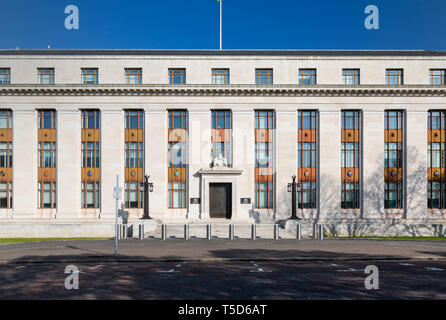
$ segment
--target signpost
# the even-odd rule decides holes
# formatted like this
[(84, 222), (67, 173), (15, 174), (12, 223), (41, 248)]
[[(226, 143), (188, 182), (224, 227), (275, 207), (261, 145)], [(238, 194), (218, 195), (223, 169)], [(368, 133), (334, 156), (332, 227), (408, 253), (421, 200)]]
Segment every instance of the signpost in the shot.
[(119, 175), (117, 175), (116, 178), (116, 185), (113, 190), (113, 197), (116, 201), (116, 205), (115, 224), (115, 256), (117, 256), (118, 234), (119, 236), (118, 217), (119, 211), (118, 206), (119, 208), (118, 203), (119, 201), (122, 197), (122, 188), (119, 187)]

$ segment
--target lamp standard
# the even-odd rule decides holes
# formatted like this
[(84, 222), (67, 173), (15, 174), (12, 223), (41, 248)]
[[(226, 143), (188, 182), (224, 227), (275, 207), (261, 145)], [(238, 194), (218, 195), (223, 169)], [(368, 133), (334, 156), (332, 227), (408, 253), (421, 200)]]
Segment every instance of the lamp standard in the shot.
[(149, 180), (150, 176), (146, 175), (145, 176), (145, 181), (140, 183), (140, 192), (144, 192), (144, 214), (143, 219), (152, 219), (149, 215), (149, 192), (153, 192), (153, 183), (149, 182)]
[(300, 192), (301, 190), (301, 184), (296, 182), (296, 175), (293, 175), (292, 178), (292, 183), (288, 183), (287, 190), (292, 193), (292, 215), (290, 219), (290, 220), (294, 220), (299, 219), (297, 216), (297, 201), (296, 196), (297, 198), (297, 192)]

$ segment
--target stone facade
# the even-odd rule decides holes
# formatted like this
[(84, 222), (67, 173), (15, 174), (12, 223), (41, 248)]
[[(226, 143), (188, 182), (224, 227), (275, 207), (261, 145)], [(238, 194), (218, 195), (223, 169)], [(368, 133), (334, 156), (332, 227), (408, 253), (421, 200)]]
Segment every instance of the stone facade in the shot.
[[(63, 51), (13, 50), (0, 52), (0, 68), (10, 68), (11, 83), (0, 87), (0, 108), (13, 110), (13, 206), (9, 209), (0, 209), (1, 224), (14, 223), (55, 223), (67, 224), (110, 223), (114, 221), (115, 201), (112, 196), (117, 174), (121, 177), (121, 188), (124, 175), (124, 110), (144, 110), (145, 118), (144, 143), (144, 168), (154, 185), (154, 192), (150, 194), (150, 216), (165, 222), (184, 222), (210, 219), (206, 207), (208, 199), (201, 199), (201, 203), (191, 204), (190, 199), (206, 196), (203, 176), (214, 181), (230, 181), (238, 186), (233, 188), (233, 219), (248, 221), (271, 222), (288, 218), (291, 213), (291, 196), (286, 187), (297, 172), (297, 128), (298, 110), (317, 110), (319, 123), (318, 182), (318, 204), (315, 210), (297, 210), (301, 217), (327, 223), (384, 223), (390, 219), (402, 223), (442, 224), (445, 220), (443, 209), (427, 209), (427, 119), (429, 110), (446, 110), (446, 87), (429, 85), (429, 70), (446, 68), (446, 52), (404, 51), (393, 52), (357, 51), (346, 52), (264, 51)], [(404, 141), (406, 147), (404, 195), (404, 208), (401, 215), (389, 216), (384, 208), (384, 110), (404, 110), (406, 127)], [(361, 203), (359, 214), (341, 208), (341, 112), (345, 109), (362, 110)], [(81, 111), (85, 109), (98, 109), (101, 114), (101, 194), (100, 209), (81, 209)], [(38, 109), (56, 109), (57, 116), (57, 209), (38, 209), (37, 129), (37, 113)], [(186, 209), (168, 209), (168, 110), (180, 109), (188, 111), (188, 152)], [(273, 135), (274, 180), (272, 209), (256, 209), (254, 205), (255, 190), (254, 169), (255, 157), (254, 112), (266, 109), (275, 111), (275, 129)], [(211, 174), (211, 110), (232, 110), (232, 168), (233, 172)], [(385, 84), (385, 69), (404, 69), (404, 85), (391, 86)], [(142, 68), (142, 85), (124, 85), (124, 68)], [(230, 69), (230, 85), (212, 85), (211, 79), (212, 68)], [(317, 85), (298, 85), (299, 68), (317, 69)], [(185, 85), (169, 85), (168, 68), (186, 68), (187, 80)], [(37, 69), (42, 67), (55, 69), (55, 85), (37, 84)], [(81, 68), (99, 68), (99, 83), (95, 85), (81, 84)], [(273, 69), (274, 85), (256, 85), (255, 71), (259, 68)], [(343, 85), (342, 69), (360, 69), (360, 85)], [(130, 221), (136, 221), (143, 216), (143, 209), (129, 209)], [(251, 204), (241, 204), (240, 198), (252, 198)]]

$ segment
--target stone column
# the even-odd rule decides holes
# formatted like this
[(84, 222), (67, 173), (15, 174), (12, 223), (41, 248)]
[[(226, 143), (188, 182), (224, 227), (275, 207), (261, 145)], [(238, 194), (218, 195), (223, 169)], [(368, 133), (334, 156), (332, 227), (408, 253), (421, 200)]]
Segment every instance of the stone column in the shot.
[[(198, 110), (189, 110), (189, 142), (188, 149), (189, 157), (189, 169), (188, 173), (189, 187), (189, 198), (200, 198), (200, 176), (196, 173), (203, 168), (208, 169), (212, 160), (211, 153), (212, 148), (211, 139), (211, 114), (210, 107)], [(199, 218), (200, 216), (201, 205), (192, 204), (188, 203), (188, 218)]]
[(363, 166), (362, 173), (363, 182), (362, 207), (362, 218), (367, 219), (378, 219), (385, 218), (384, 205), (384, 108), (369, 108), (365, 107), (363, 110), (363, 130), (362, 134), (363, 138), (362, 151)]
[(428, 219), (427, 212), (427, 125), (427, 108), (422, 107), (415, 110), (407, 110), (406, 113), (407, 118), (405, 131), (406, 133), (406, 190), (405, 217), (409, 220), (418, 220), (414, 222), (421, 222), (421, 219)]
[(233, 124), (233, 168), (243, 170), (243, 172), (239, 179), (239, 198), (251, 198), (251, 204), (246, 204), (240, 205), (240, 199), (236, 199), (237, 203), (240, 207), (237, 211), (237, 217), (232, 217), (238, 219), (247, 219), (258, 218), (258, 213), (254, 209), (255, 192), (254, 187), (254, 169), (255, 151), (254, 128), (254, 122), (255, 122), (253, 109), (244, 107), (237, 107), (232, 108)]
[(113, 189), (116, 184), (116, 177), (119, 173), (119, 185), (122, 189), (122, 198), (119, 203), (124, 203), (125, 199), (124, 182), (125, 178), (124, 165), (125, 158), (124, 151), (124, 113), (122, 109), (109, 108), (101, 110), (102, 127), (101, 130), (101, 153), (102, 157), (101, 166), (101, 181), (102, 185), (101, 192), (101, 219), (112, 219), (114, 222), (115, 212), (115, 199), (113, 199)]
[(58, 119), (57, 140), (58, 151), (57, 164), (57, 185), (58, 194), (57, 201), (57, 206), (58, 210), (57, 219), (70, 219), (80, 217), (82, 203), (81, 202), (81, 117), (80, 111), (75, 109), (66, 110), (66, 108), (57, 108)]
[(329, 109), (321, 109), (319, 126), (320, 130), (320, 148), (319, 152), (320, 156), (319, 196), (318, 206), (319, 210), (319, 219), (323, 220), (344, 218), (341, 208), (341, 114), (339, 109), (332, 107)]
[(37, 208), (38, 204), (37, 199), (37, 118), (37, 111), (33, 109), (14, 109), (13, 112), (13, 193), (13, 206), (14, 208), (13, 219), (32, 218), (37, 214)]
[(280, 107), (278, 108), (282, 109), (275, 112), (277, 117), (276, 122), (276, 143), (275, 172), (276, 184), (275, 182), (276, 196), (276, 220), (283, 219), (287, 219), (291, 217), (292, 209), (292, 193), (287, 192), (287, 186), (292, 180), (292, 175), (297, 175), (297, 108), (286, 110)]
[(168, 176), (168, 147), (167, 143), (168, 137), (168, 114), (165, 108), (158, 106), (152, 106), (146, 109), (145, 142), (146, 162), (146, 172), (150, 176), (150, 180), (154, 185), (154, 192), (150, 194), (150, 217), (158, 219), (167, 218), (167, 210), (168, 204), (167, 200)]

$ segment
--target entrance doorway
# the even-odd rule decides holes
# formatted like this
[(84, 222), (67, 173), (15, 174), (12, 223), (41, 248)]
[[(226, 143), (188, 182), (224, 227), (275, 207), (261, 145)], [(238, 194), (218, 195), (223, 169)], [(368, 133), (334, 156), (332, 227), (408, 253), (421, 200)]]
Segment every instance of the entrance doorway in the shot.
[(210, 218), (221, 218), (232, 219), (232, 183), (209, 183), (209, 190)]

